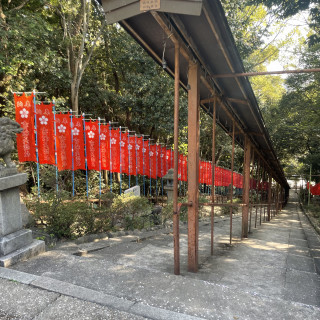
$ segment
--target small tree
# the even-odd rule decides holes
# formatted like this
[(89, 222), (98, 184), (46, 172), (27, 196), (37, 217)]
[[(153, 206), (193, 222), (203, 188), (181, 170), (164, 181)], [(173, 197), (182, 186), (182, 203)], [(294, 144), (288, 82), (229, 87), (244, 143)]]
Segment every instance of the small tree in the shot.
[(79, 1), (65, 0), (61, 1), (51, 0), (51, 8), (53, 8), (60, 18), (64, 36), (65, 46), (68, 62), (68, 68), (71, 78), (71, 100), (72, 110), (79, 114), (79, 106), (78, 101), (80, 85), (84, 72), (91, 58), (93, 52), (98, 44), (106, 23), (105, 17), (100, 4), (95, 0), (83, 0)]

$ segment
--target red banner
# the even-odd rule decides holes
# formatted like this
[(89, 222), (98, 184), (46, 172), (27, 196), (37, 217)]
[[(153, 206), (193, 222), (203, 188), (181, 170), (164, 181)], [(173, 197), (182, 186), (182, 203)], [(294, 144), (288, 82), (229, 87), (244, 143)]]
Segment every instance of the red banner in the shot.
[(166, 148), (159, 146), (158, 149), (158, 175), (159, 177), (163, 177), (165, 174), (165, 162)]
[(215, 169), (215, 186), (220, 186), (224, 185), (222, 183), (222, 168), (216, 166)]
[(128, 171), (129, 175), (136, 175), (136, 141), (135, 143), (136, 137), (134, 136), (129, 136), (128, 153)]
[(110, 140), (109, 125), (100, 125), (100, 152), (101, 166), (101, 170), (110, 170)]
[(209, 168), (210, 163), (206, 161), (205, 164), (205, 179), (204, 177), (205, 184), (209, 185), (210, 184), (209, 179), (210, 181), (210, 166)]
[(111, 158), (110, 162), (111, 172), (120, 172), (120, 134), (118, 129), (112, 129), (111, 132)]
[(23, 96), (18, 96), (14, 93), (15, 106), (16, 116), (16, 120), (21, 126), (24, 132), (17, 134), (17, 147), (19, 160), (20, 162), (31, 161), (36, 161), (35, 139), (34, 130), (34, 119), (33, 94), (27, 97), (23, 92)]
[(187, 181), (187, 158), (188, 157), (184, 156), (182, 158), (182, 181)]
[(312, 195), (320, 195), (320, 183), (316, 184), (315, 186), (311, 186), (311, 190), (310, 190)]
[(137, 170), (138, 174), (143, 174), (143, 155), (142, 148), (143, 150), (142, 143), (142, 138), (136, 138), (136, 154)]
[(237, 188), (242, 188), (242, 175), (238, 173), (234, 172), (234, 186)]
[(55, 158), (54, 135), (54, 119), (52, 111), (52, 104), (46, 105), (42, 103), (36, 106), (37, 120), (37, 128), (38, 150), (38, 158), (40, 164), (50, 164), (55, 165)]
[(157, 177), (157, 145), (150, 145), (149, 149), (150, 165), (151, 178), (156, 179)]
[(72, 120), (72, 127), (73, 149), (73, 156), (74, 158), (73, 163), (74, 161), (73, 166), (74, 170), (85, 170), (85, 163), (84, 144), (84, 140), (83, 121), (83, 117), (79, 118), (74, 117)]
[(170, 168), (174, 168), (174, 153), (173, 149), (170, 149)]
[(124, 173), (128, 174), (128, 137), (127, 133), (121, 133), (120, 149), (121, 151), (121, 172)]
[(149, 176), (150, 176), (150, 170), (149, 153), (149, 142), (147, 140), (143, 140), (142, 148), (143, 158), (143, 168), (144, 166), (143, 174)]
[(85, 123), (86, 144), (87, 158), (87, 166), (89, 170), (95, 170), (99, 171), (99, 126), (97, 122), (90, 121)]
[(166, 149), (166, 159), (165, 157), (166, 161), (165, 174), (167, 174), (168, 170), (172, 168), (171, 165), (171, 151), (170, 149)]
[(67, 114), (56, 114), (56, 136), (57, 156), (58, 168), (60, 171), (63, 170), (72, 169), (72, 156), (71, 139), (71, 135), (70, 116)]
[(212, 185), (212, 164), (210, 161), (208, 164), (208, 185)]
[(203, 183), (203, 161), (200, 160), (199, 163), (199, 183)]

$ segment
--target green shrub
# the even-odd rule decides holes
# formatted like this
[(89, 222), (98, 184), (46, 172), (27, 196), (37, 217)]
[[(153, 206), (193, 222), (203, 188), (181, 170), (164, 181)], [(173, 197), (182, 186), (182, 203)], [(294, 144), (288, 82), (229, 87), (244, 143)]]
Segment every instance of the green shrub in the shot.
[[(230, 207), (221, 207), (221, 214), (224, 215), (230, 215)], [(237, 214), (239, 210), (239, 207), (233, 207), (233, 214)], [(237, 198), (235, 198), (234, 200), (233, 198), (233, 203), (241, 203), (241, 199)], [(230, 200), (228, 200), (227, 203), (230, 203)]]
[[(173, 203), (172, 201), (169, 203), (162, 209), (161, 214), (161, 219), (163, 224), (168, 221), (172, 221), (173, 217)], [(181, 208), (180, 213), (180, 221), (187, 221), (187, 211), (188, 213), (187, 206), (186, 208), (185, 206)], [(184, 198), (178, 198), (178, 203), (186, 203), (187, 201), (187, 197), (182, 197)]]
[(145, 221), (147, 221), (152, 210), (152, 206), (149, 204), (148, 199), (144, 197), (139, 197), (132, 194), (134, 193), (130, 193), (126, 194), (123, 194), (115, 197), (111, 206), (111, 209), (113, 221), (113, 225), (118, 224), (122, 225), (126, 230), (139, 229), (143, 228)]
[(72, 200), (69, 198), (60, 194), (57, 197), (55, 193), (46, 193), (42, 199), (37, 201), (31, 200), (26, 203), (29, 209), (33, 214), (35, 221), (44, 228), (47, 233), (52, 234), (58, 238), (75, 238), (86, 234), (107, 231), (110, 227), (110, 211), (109, 211), (92, 208), (84, 201), (80, 199)]

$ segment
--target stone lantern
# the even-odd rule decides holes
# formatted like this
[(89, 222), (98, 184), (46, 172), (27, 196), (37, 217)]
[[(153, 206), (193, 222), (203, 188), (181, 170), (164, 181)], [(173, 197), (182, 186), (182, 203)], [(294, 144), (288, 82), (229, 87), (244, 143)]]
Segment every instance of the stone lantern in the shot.
[(166, 186), (165, 184), (164, 188), (167, 191), (168, 203), (172, 201), (173, 201), (173, 188), (174, 174), (174, 170), (172, 167), (171, 170), (170, 168), (165, 176), (163, 176), (163, 180), (167, 181), (166, 182)]

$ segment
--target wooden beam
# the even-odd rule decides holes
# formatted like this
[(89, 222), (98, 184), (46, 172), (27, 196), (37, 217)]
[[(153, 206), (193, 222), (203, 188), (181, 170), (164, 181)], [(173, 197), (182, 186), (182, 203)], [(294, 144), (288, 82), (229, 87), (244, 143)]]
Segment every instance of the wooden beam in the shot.
[(272, 71), (256, 72), (240, 73), (222, 74), (218, 74), (212, 75), (212, 78), (218, 79), (219, 78), (232, 78), (243, 77), (258, 76), (265, 75), (284, 74), (290, 74), (309, 73), (320, 72), (320, 68), (312, 68), (310, 69), (300, 69), (290, 70)]
[(249, 102), (246, 100), (237, 99), (231, 98), (227, 98), (228, 101), (234, 103), (244, 104), (249, 105)]

